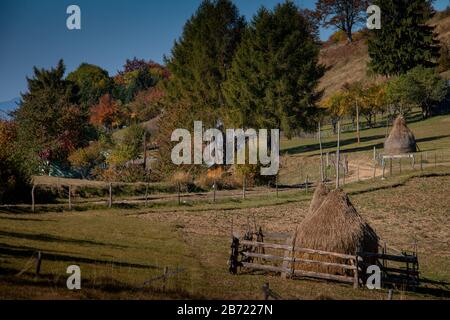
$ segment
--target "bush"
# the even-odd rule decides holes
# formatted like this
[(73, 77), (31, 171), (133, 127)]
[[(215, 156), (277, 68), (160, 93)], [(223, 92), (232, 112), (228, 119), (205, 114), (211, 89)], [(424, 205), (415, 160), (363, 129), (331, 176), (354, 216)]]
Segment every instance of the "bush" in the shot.
[(75, 151), (70, 154), (68, 159), (73, 167), (81, 174), (83, 178), (90, 176), (93, 169), (101, 164), (105, 162), (105, 158), (101, 143), (99, 142), (92, 142), (88, 147), (75, 150)]
[(30, 175), (26, 167), (26, 162), (19, 152), (15, 143), (16, 135), (16, 127), (14, 123), (7, 121), (0, 121), (0, 203), (5, 204), (10, 204), (29, 200), (30, 196)]

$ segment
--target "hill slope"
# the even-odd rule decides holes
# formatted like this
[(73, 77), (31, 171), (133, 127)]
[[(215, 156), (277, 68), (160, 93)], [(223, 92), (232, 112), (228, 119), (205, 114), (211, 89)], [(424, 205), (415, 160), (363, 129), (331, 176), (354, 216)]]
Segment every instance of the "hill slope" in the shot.
[[(324, 98), (329, 96), (342, 87), (346, 83), (373, 80), (368, 74), (367, 64), (369, 61), (368, 48), (366, 39), (361, 39), (350, 44), (346, 43), (329, 44), (325, 44), (320, 55), (320, 62), (329, 68), (319, 84), (319, 89), (324, 90)], [(443, 43), (450, 45), (450, 16), (442, 13), (437, 15), (434, 19), (430, 21), (430, 25), (435, 25), (439, 40)], [(450, 72), (448, 71), (443, 75), (450, 79)]]

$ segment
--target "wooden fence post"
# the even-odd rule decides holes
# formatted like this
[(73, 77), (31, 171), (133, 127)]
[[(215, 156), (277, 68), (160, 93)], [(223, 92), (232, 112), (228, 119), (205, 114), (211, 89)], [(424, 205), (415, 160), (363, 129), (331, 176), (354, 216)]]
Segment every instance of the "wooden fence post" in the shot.
[(181, 205), (181, 185), (179, 181), (177, 185), (178, 189), (178, 205)]
[(373, 171), (373, 179), (377, 178), (376, 177), (376, 162), (374, 162)]
[(385, 178), (385, 160), (383, 157), (382, 162), (382, 180), (386, 179)]
[(359, 256), (360, 248), (358, 247), (355, 253), (355, 264), (354, 277), (354, 281), (353, 285), (354, 289), (357, 289), (359, 286)]
[(35, 276), (38, 277), (39, 277), (41, 266), (42, 254), (39, 250), (37, 253), (36, 261)]
[(72, 189), (70, 184), (68, 187), (68, 199), (69, 211), (72, 210), (72, 204), (71, 199)]
[(387, 300), (392, 300), (393, 298), (393, 289), (389, 289), (388, 294)]
[(243, 175), (242, 191), (242, 198), (245, 199), (246, 197), (246, 174)]
[(214, 178), (213, 189), (213, 201), (215, 204), (216, 200), (216, 181)]
[(108, 207), (111, 208), (112, 208), (112, 184), (110, 181), (109, 186), (109, 196)]
[(168, 275), (168, 270), (169, 270), (167, 266), (165, 268), (164, 266), (163, 282), (163, 286), (162, 291), (164, 292), (166, 291), (166, 287)]
[(146, 186), (145, 201), (145, 207), (147, 207), (148, 203), (148, 193), (149, 183), (147, 182)]
[(278, 187), (279, 181), (278, 183), (279, 176), (277, 172), (276, 177), (276, 197), (278, 198), (279, 194), (279, 190)]
[(358, 164), (357, 169), (357, 181), (360, 182), (360, 167)]
[(270, 296), (270, 294), (269, 283), (264, 283), (262, 287), (263, 294), (264, 296), (264, 300), (268, 300)]
[(34, 214), (35, 210), (35, 189), (36, 185), (33, 184), (32, 191), (31, 189), (32, 205), (32, 211)]

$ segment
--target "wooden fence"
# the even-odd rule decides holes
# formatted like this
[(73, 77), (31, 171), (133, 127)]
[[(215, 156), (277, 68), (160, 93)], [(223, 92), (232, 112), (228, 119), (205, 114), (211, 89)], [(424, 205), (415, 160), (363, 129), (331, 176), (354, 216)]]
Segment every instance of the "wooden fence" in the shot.
[[(259, 271), (277, 273), (286, 278), (309, 278), (340, 282), (352, 284), (355, 289), (363, 284), (366, 278), (365, 270), (370, 264), (364, 261), (372, 260), (382, 270), (382, 284), (401, 284), (407, 287), (419, 285), (419, 274), (417, 252), (409, 254), (405, 252), (400, 255), (388, 254), (384, 251), (380, 253), (371, 253), (357, 252), (353, 255), (305, 248), (295, 247), (296, 235), (278, 234), (263, 234), (260, 227), (258, 232), (247, 232), (242, 236), (238, 234), (233, 234), (231, 248), (231, 254), (229, 262), (229, 271), (233, 274), (238, 274), (238, 270)], [(405, 264), (406, 268), (399, 266), (391, 266), (391, 262)]]

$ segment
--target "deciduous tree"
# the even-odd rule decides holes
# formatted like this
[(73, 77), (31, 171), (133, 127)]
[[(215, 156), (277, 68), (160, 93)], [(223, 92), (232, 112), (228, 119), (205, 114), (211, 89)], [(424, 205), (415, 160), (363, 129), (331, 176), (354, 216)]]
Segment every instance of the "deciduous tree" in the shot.
[(318, 0), (316, 3), (316, 7), (314, 15), (322, 24), (326, 28), (331, 26), (336, 28), (345, 33), (349, 42), (353, 42), (353, 32), (356, 27), (365, 21), (365, 13), (369, 4), (369, 0)]

